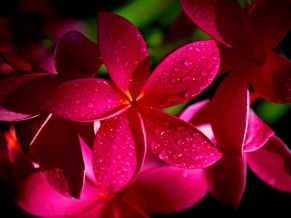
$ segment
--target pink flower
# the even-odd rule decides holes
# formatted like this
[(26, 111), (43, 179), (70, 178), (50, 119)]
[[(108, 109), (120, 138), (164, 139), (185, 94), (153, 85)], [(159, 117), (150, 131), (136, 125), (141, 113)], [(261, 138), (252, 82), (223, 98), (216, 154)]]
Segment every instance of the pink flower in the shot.
[[(234, 209), (237, 209), (244, 192), (246, 184), (246, 165), (263, 181), (272, 187), (285, 192), (291, 192), (291, 152), (281, 139), (275, 136), (273, 131), (250, 109), (249, 122), (247, 129), (246, 139), (243, 148), (243, 157), (237, 157), (227, 154), (214, 164), (205, 169), (207, 175), (210, 191), (211, 194), (218, 200)], [(209, 100), (204, 100), (188, 107), (181, 113), (180, 118), (191, 123), (196, 126), (216, 144), (217, 144), (212, 131), (209, 120), (210, 102)]]
[(279, 43), (291, 27), (291, 14), (289, 1), (256, 0), (248, 11), (244, 11), (237, 1), (209, 0), (180, 0), (181, 4), (185, 12), (195, 24), (219, 42), (219, 48), (221, 57), (220, 74), (230, 71), (217, 90), (213, 98), (210, 115), (212, 128), (221, 150), (236, 156), (242, 156), (244, 142), (248, 124), (249, 104), (249, 92), (251, 84), (260, 96), (270, 101), (278, 103), (287, 103), (291, 102), (290, 82), (291, 74), (291, 61), (280, 55), (273, 52), (272, 51)]
[[(35, 72), (30, 64), (23, 59), (6, 53), (1, 54), (8, 64), (18, 71), (25, 74), (17, 76), (0, 81), (0, 120), (9, 122), (14, 121), (20, 121), (15, 123), (16, 133), (22, 149), (30, 161), (39, 166), (46, 176), (48, 181), (53, 188), (64, 195), (78, 198), (83, 187), (84, 179), (84, 164), (81, 151), (79, 137), (85, 137), (83, 133), (90, 131), (90, 126), (83, 124), (79, 124), (68, 121), (48, 113), (41, 110), (41, 106), (51, 90), (62, 82), (77, 78), (86, 77), (93, 77), (98, 71), (102, 63), (100, 59), (99, 47), (79, 32), (75, 31), (70, 31), (62, 37), (56, 47), (55, 54), (55, 63), (58, 74), (43, 73)], [(91, 132), (93, 137), (94, 136), (92, 123)], [(32, 70), (35, 73), (28, 73)], [(85, 140), (90, 140), (87, 136)]]
[(73, 80), (62, 84), (51, 92), (44, 107), (48, 111), (66, 119), (79, 122), (85, 122), (97, 120), (105, 120), (98, 131), (94, 142), (92, 163), (97, 184), (105, 194), (116, 193), (132, 180), (139, 171), (142, 165), (147, 148), (171, 165), (192, 169), (197, 168), (203, 168), (210, 165), (219, 159), (221, 155), (208, 138), (193, 126), (160, 110), (162, 108), (173, 106), (190, 100), (200, 93), (211, 83), (217, 72), (219, 63), (219, 55), (215, 42), (212, 40), (192, 43), (178, 49), (164, 58), (151, 75), (149, 56), (146, 45), (139, 31), (127, 20), (117, 15), (103, 12), (98, 15), (98, 41), (103, 61), (112, 81), (97, 78)]
[(87, 175), (85, 181), (83, 192), (81, 194), (80, 199), (68, 198), (56, 192), (47, 182), (44, 176), (39, 170), (31, 169), (26, 165), (26, 159), (20, 151), (15, 147), (9, 146), (10, 154), (10, 158), (15, 160), (11, 164), (11, 169), (15, 172), (12, 176), (12, 181), (15, 185), (15, 203), (25, 211), (37, 217), (99, 217), (110, 218), (125, 217), (129, 218), (142, 217), (148, 217), (150, 213), (162, 214), (178, 212), (187, 209), (200, 201), (208, 191), (208, 187), (205, 176), (202, 170), (192, 170), (177, 168), (163, 164), (154, 156), (147, 156), (146, 160), (141, 173), (137, 175), (134, 180), (118, 193), (108, 196), (104, 195), (98, 187), (90, 175), (92, 172), (90, 171), (92, 151), (88, 149), (83, 149)]

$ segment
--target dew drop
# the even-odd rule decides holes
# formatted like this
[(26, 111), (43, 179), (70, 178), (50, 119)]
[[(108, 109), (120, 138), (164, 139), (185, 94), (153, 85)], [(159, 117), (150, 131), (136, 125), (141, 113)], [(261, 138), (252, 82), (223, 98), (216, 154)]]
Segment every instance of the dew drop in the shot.
[(203, 77), (207, 76), (207, 74), (206, 70), (202, 70), (201, 73), (202, 78)]
[(203, 85), (202, 84), (199, 88), (200, 90), (204, 90), (206, 87)]
[(176, 141), (176, 145), (180, 146), (184, 145), (184, 143), (183, 139), (177, 139)]
[(177, 84), (175, 83), (179, 82), (179, 78), (172, 78), (170, 81), (171, 84)]
[(131, 149), (135, 149), (134, 145), (132, 144), (131, 143), (128, 147)]
[(178, 68), (174, 68), (175, 73), (176, 72), (179, 72), (181, 70)]
[(93, 104), (92, 103), (88, 103), (87, 106), (89, 108), (93, 108)]
[(127, 154), (131, 157), (134, 155), (132, 154), (134, 153), (130, 152)]
[(184, 98), (188, 100), (193, 98), (196, 97), (197, 94), (192, 91), (194, 90), (189, 90), (184, 94)]
[(186, 76), (182, 78), (182, 83), (186, 83), (192, 81), (192, 78), (190, 76)]
[(117, 159), (121, 159), (121, 155), (119, 154), (117, 154), (116, 157)]
[(192, 65), (192, 61), (188, 59), (187, 59), (185, 60), (184, 60), (183, 64), (188, 67)]
[(167, 160), (169, 158), (167, 150), (162, 150), (159, 154), (159, 158), (163, 160)]

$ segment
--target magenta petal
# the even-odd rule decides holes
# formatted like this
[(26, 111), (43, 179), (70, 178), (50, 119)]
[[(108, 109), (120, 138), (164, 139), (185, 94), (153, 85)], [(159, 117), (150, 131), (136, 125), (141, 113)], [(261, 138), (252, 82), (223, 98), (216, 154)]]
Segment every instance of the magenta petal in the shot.
[(237, 209), (245, 189), (246, 181), (246, 163), (244, 158), (239, 158), (229, 155), (224, 155), (220, 160), (213, 165), (206, 169), (207, 176), (210, 187), (209, 186), (211, 195), (224, 204), (229, 206), (234, 209)]
[(134, 205), (141, 208), (144, 211), (148, 213), (169, 213), (178, 212), (187, 209), (200, 201), (204, 197), (208, 190), (208, 186), (204, 174), (202, 170), (190, 170), (167, 166), (152, 169), (139, 174), (136, 178), (122, 193), (121, 197)]
[(248, 46), (246, 35), (246, 22), (247, 24), (246, 16), (242, 8), (237, 1), (227, 0), (228, 1), (210, 0), (180, 0), (182, 6), (184, 11), (195, 24), (212, 37), (221, 43), (227, 46), (233, 47), (233, 49), (245, 53), (249, 53), (250, 50)]
[[(97, 184), (105, 194), (111, 194), (119, 191), (132, 180), (135, 175), (137, 174), (141, 167), (143, 162), (146, 150), (145, 149), (145, 139), (143, 132), (144, 132), (138, 117), (137, 112), (132, 110), (105, 121), (98, 130), (94, 144), (92, 161), (95, 177)], [(133, 123), (134, 120), (137, 123)]]
[(258, 93), (260, 95), (267, 100), (272, 102), (279, 103), (291, 103), (291, 61), (280, 55), (279, 55), (272, 52), (268, 54), (268, 55), (263, 66), (259, 68), (257, 68), (253, 75), (252, 82), (254, 88)]
[(222, 155), (208, 138), (194, 126), (180, 119), (156, 109), (140, 107), (139, 110), (141, 112), (145, 125), (148, 148), (161, 159), (167, 163), (176, 166), (184, 168), (196, 169), (204, 168), (216, 162)]
[(139, 102), (143, 104), (161, 108), (169, 107), (175, 105), (188, 101), (195, 97), (211, 84), (217, 73), (220, 60), (217, 46), (214, 40), (206, 40), (208, 41), (195, 42), (184, 46), (176, 50), (167, 56), (156, 68), (147, 82), (142, 91)]
[(266, 124), (250, 109), (249, 112), (249, 117), (247, 131), (243, 149), (244, 152), (248, 152), (256, 150), (263, 146), (269, 139), (271, 137), (274, 135), (274, 131)]
[(103, 12), (98, 15), (98, 41), (104, 63), (112, 79), (122, 91), (126, 93), (130, 92), (133, 98), (139, 93), (150, 72), (150, 64), (148, 51), (145, 43), (139, 31), (134, 25), (124, 18), (118, 15), (110, 13)]
[(291, 28), (291, 14), (290, 1), (281, 0), (277, 1), (269, 0), (256, 0), (253, 5), (248, 18), (248, 25), (249, 41), (252, 46), (252, 48), (258, 51), (263, 51), (268, 52), (273, 50), (280, 43), (283, 38)]
[(187, 122), (189, 122), (195, 126), (199, 126), (201, 125), (208, 124), (210, 121), (209, 113), (210, 109), (210, 100), (206, 99), (206, 100), (201, 101), (193, 104), (184, 109), (182, 113), (180, 114), (179, 118)]
[[(45, 113), (34, 118), (17, 122), (14, 123), (15, 130), (17, 139), (23, 152), (27, 157), (30, 152), (30, 146), (32, 142), (32, 141), (42, 126), (47, 118), (48, 118), (49, 114)], [(34, 157), (36, 156), (34, 155), (33, 155)]]
[(233, 155), (238, 156), (242, 156), (243, 149), (243, 145), (247, 128), (248, 119), (249, 103), (249, 93), (248, 86), (246, 81), (245, 74), (247, 69), (242, 69), (233, 71), (225, 78), (216, 91), (211, 103), (210, 115), (212, 128), (219, 145), (223, 152), (227, 152)]
[(258, 64), (255, 59), (251, 58), (248, 57), (234, 50), (233, 49), (223, 45), (224, 44), (217, 43), (218, 45), (219, 50), (220, 54), (220, 60), (221, 60), (219, 69), (218, 74), (219, 75), (241, 67), (248, 66), (252, 66), (258, 65)]
[(15, 55), (4, 52), (0, 52), (0, 55), (4, 61), (8, 64), (14, 69), (21, 72), (24, 71), (24, 72), (28, 72), (32, 70), (32, 65), (24, 59)]
[(69, 197), (80, 198), (80, 194), (82, 190), (84, 181), (84, 164), (78, 136), (73, 122), (67, 121), (52, 114), (46, 121), (35, 138), (32, 143), (36, 147), (40, 169), (44, 172), (49, 183), (54, 189), (63, 195)]
[(119, 90), (112, 82), (101, 79), (91, 78), (86, 79), (79, 79), (71, 81), (66, 82), (62, 84), (55, 89), (50, 93), (46, 102), (44, 106), (44, 109), (59, 116), (69, 120), (78, 121), (90, 121), (98, 119), (104, 119), (112, 116), (116, 114), (120, 113), (127, 107), (126, 103), (128, 102), (124, 95)]
[(59, 84), (59, 79), (57, 75), (51, 74), (44, 74), (37, 73), (31, 74), (22, 75), (6, 79), (0, 81), (0, 121), (16, 121), (26, 119), (37, 115), (42, 112), (40, 111), (41, 105), (44, 101), (45, 98), (50, 91)]
[(87, 180), (85, 183), (84, 189), (81, 195), (80, 199), (72, 199), (62, 196), (49, 186), (45, 178), (42, 173), (36, 172), (29, 177), (26, 181), (21, 184), (18, 190), (18, 194), (15, 199), (16, 204), (29, 213), (38, 217), (75, 217), (81, 214), (93, 206), (96, 206), (101, 199), (102, 195), (100, 191)]
[(55, 62), (57, 71), (62, 81), (65, 81), (73, 79), (90, 77), (94, 77), (97, 73), (102, 64), (102, 60), (100, 56), (99, 46), (95, 43), (91, 41), (87, 38), (81, 33), (77, 31), (73, 30), (68, 32), (61, 37), (55, 49)]
[(279, 190), (287, 192), (291, 192), (291, 153), (287, 146), (275, 135), (269, 139), (269, 140), (264, 146), (257, 150), (253, 152), (246, 153), (247, 161), (248, 165), (253, 172), (262, 180), (271, 186)]

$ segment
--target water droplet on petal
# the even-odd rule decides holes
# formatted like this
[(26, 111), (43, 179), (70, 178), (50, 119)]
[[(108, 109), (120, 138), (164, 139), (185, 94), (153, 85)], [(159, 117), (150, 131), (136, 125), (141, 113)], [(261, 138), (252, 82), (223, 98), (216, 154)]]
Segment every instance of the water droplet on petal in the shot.
[(92, 103), (88, 103), (87, 106), (89, 108), (93, 108), (93, 104)]
[(203, 85), (202, 84), (199, 88), (200, 90), (204, 90), (206, 87)]
[(192, 61), (188, 59), (187, 59), (185, 60), (184, 60), (183, 64), (188, 67), (192, 65)]
[(121, 155), (119, 154), (117, 154), (116, 157), (117, 159), (121, 159)]

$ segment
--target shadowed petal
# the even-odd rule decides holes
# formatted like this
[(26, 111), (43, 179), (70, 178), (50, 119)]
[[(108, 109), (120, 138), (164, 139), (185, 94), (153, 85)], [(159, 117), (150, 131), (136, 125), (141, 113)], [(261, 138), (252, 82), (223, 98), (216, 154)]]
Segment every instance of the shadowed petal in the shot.
[(283, 38), (287, 33), (291, 27), (291, 8), (290, 1), (282, 0), (272, 1), (274, 0), (256, 0), (253, 5), (248, 18), (248, 32), (249, 42), (253, 49), (259, 51), (263, 51), (268, 52), (273, 50), (280, 43)]
[(248, 165), (253, 172), (262, 180), (271, 186), (279, 190), (287, 192), (291, 192), (291, 153), (287, 146), (278, 137), (274, 135), (274, 136), (270, 138), (268, 142), (262, 147), (254, 152), (250, 152), (246, 153), (247, 161)]
[(0, 129), (0, 179), (3, 181), (7, 181), (10, 177), (10, 163), (8, 150), (7, 146), (7, 142), (4, 137), (3, 133)]
[(44, 109), (66, 119), (76, 121), (90, 121), (98, 119), (104, 119), (115, 115), (122, 112), (126, 107), (127, 100), (123, 94), (117, 88), (112, 82), (101, 79), (90, 78), (88, 79), (79, 79), (71, 81), (66, 82), (62, 84), (55, 89), (50, 93), (46, 102), (44, 106)]
[(110, 13), (103, 12), (98, 15), (98, 41), (104, 63), (112, 79), (122, 91), (126, 93), (130, 92), (133, 99), (137, 96), (149, 75), (150, 69), (149, 54), (145, 43), (139, 31), (134, 25), (124, 18), (118, 15)]
[(145, 138), (143, 129), (141, 126), (141, 122), (138, 117), (139, 116), (136, 111), (130, 110), (127, 112), (119, 115), (104, 122), (98, 130), (94, 144), (92, 161), (95, 177), (97, 184), (105, 194), (111, 194), (119, 191), (132, 180), (135, 175), (137, 174), (141, 167), (145, 156)]
[(105, 198), (103, 202), (96, 207), (92, 208), (89, 212), (88, 210), (85, 214), (82, 214), (82, 218), (89, 218), (93, 217), (104, 218), (149, 218), (149, 216), (147, 215), (142, 211), (138, 208), (135, 208), (131, 206), (126, 202), (125, 202), (118, 196), (112, 196), (107, 198)]
[(202, 170), (190, 170), (167, 166), (152, 169), (139, 174), (133, 182), (121, 193), (121, 197), (132, 204), (137, 206), (147, 213), (157, 213), (157, 214), (178, 212), (187, 209), (200, 201), (204, 197), (208, 190), (208, 186)]
[(49, 184), (57, 191), (65, 196), (69, 197), (80, 198), (80, 194), (82, 190), (84, 181), (84, 164), (79, 141), (74, 124), (74, 123), (63, 119), (53, 115), (51, 115), (46, 121), (34, 139), (32, 143), (36, 147), (40, 168), (45, 174)]
[(274, 135), (274, 131), (266, 124), (250, 109), (249, 112), (249, 117), (247, 131), (243, 149), (244, 152), (247, 152), (256, 150), (263, 146), (269, 139), (271, 137)]
[(59, 84), (59, 79), (57, 75), (44, 73), (36, 73), (34, 74), (30, 74), (22, 75), (10, 78), (0, 81), (0, 117), (0, 121), (16, 121), (25, 119), (30, 118), (37, 115), (41, 113), (40, 108), (49, 92), (55, 87)]
[(249, 104), (249, 92), (247, 83), (245, 77), (245, 69), (239, 69), (231, 72), (222, 82), (216, 91), (211, 103), (210, 116), (212, 128), (219, 145), (223, 152), (228, 152), (233, 155), (238, 156), (242, 156), (242, 151), (243, 145), (245, 138), (247, 127)]
[(216, 162), (222, 155), (207, 137), (195, 127), (190, 124), (171, 115), (156, 109), (142, 107), (138, 107), (144, 121), (146, 131), (148, 148), (161, 159), (167, 163), (176, 166), (189, 169), (204, 168)]
[(55, 63), (57, 71), (62, 81), (65, 81), (73, 79), (90, 77), (94, 77), (97, 73), (102, 64), (102, 60), (100, 56), (100, 53), (98, 45), (87, 38), (81, 33), (77, 31), (73, 30), (68, 32), (61, 37), (56, 46), (55, 51)]
[(218, 74), (219, 75), (244, 66), (254, 66), (258, 65), (258, 64), (255, 59), (251, 58), (246, 57), (248, 56), (243, 55), (240, 53), (220, 43), (217, 43), (218, 45), (219, 50), (220, 54), (220, 60), (221, 60), (219, 69)]
[(211, 166), (206, 169), (207, 176), (211, 195), (224, 204), (234, 209), (237, 209), (245, 189), (246, 181), (246, 163), (244, 158), (240, 158), (232, 156), (227, 154), (222, 157), (221, 159)]
[(4, 52), (0, 52), (0, 55), (5, 62), (10, 66), (17, 71), (21, 73), (36, 72), (47, 72), (39, 67), (34, 66), (29, 63), (29, 62), (22, 58), (15, 55)]
[(87, 179), (81, 195), (80, 199), (72, 199), (62, 196), (49, 186), (43, 174), (38, 171), (30, 176), (25, 182), (23, 182), (18, 190), (18, 194), (15, 200), (16, 204), (29, 213), (34, 215), (38, 217), (74, 217), (83, 212), (94, 205), (94, 206), (98, 205), (100, 199), (103, 194), (98, 190), (96, 186), (92, 185)]
[(255, 70), (253, 75), (252, 82), (254, 88), (258, 93), (262, 97), (269, 101), (277, 103), (291, 103), (291, 61), (280, 55), (271, 52), (267, 57), (263, 66)]
[(196, 42), (188, 44), (176, 50), (167, 56), (156, 68), (147, 82), (142, 91), (139, 102), (146, 105), (162, 108), (173, 106), (190, 100), (195, 97), (211, 84), (217, 73), (220, 60), (217, 46), (214, 40), (205, 40), (207, 41)]
[(32, 68), (31, 64), (24, 59), (15, 55), (3, 52), (1, 52), (0, 55), (6, 63), (7, 63), (13, 68), (17, 71), (24, 71), (29, 72)]
[(35, 136), (42, 126), (47, 118), (48, 118), (49, 114), (46, 113), (31, 119), (20, 121), (22, 122), (15, 122), (14, 125), (17, 139), (23, 152), (27, 157), (30, 152), (30, 147), (31, 143)]
[(246, 54), (250, 53), (250, 50), (248, 46), (246, 35), (246, 16), (242, 8), (237, 1), (229, 0), (224, 1), (216, 0), (180, 0), (182, 6), (184, 11), (195, 24), (212, 37), (217, 40), (224, 45), (232, 47), (233, 49)]

